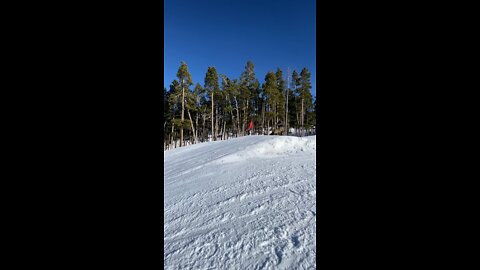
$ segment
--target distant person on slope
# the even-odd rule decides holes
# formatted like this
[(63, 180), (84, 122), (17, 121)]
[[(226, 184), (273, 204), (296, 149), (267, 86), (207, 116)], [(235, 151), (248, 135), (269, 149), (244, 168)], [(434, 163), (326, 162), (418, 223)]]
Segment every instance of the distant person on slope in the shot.
[(249, 130), (249, 135), (253, 134), (252, 133), (253, 127), (253, 120), (251, 120), (247, 129), (248, 132)]

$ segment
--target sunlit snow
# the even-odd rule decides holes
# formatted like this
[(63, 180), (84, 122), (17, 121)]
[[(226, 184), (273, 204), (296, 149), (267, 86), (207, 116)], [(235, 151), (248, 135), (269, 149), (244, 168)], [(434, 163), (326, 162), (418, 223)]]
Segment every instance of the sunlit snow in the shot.
[(166, 151), (164, 157), (164, 269), (316, 269), (316, 202), (316, 162), (315, 158), (316, 144), (316, 136), (301, 137), (279, 136), (248, 136), (224, 141), (202, 143)]

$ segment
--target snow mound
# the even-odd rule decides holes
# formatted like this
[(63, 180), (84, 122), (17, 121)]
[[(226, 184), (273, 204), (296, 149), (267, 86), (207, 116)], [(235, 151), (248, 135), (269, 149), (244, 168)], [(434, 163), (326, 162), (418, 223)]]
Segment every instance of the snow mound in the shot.
[(257, 158), (266, 158), (278, 156), (282, 156), (302, 153), (315, 155), (316, 147), (316, 136), (306, 137), (302, 138), (298, 137), (282, 136), (272, 136), (270, 140), (262, 141), (254, 145), (252, 145), (236, 153), (224, 156), (216, 161), (216, 164), (220, 164), (245, 161)]

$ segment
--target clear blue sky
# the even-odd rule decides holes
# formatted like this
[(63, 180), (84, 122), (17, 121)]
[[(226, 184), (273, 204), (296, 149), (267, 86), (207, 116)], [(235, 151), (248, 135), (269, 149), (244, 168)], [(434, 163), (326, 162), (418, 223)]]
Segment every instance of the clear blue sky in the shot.
[(171, 82), (176, 78), (176, 74), (182, 60), (186, 62), (195, 84), (200, 83), (203, 87), (206, 70), (210, 66), (215, 66), (219, 74), (226, 74), (230, 79), (239, 78), (245, 67), (247, 61), (252, 60), (255, 66), (255, 74), (260, 83), (264, 83), (265, 73), (281, 68), (285, 77), (289, 66), (291, 72), (294, 68), (299, 73), (304, 66), (312, 73), (312, 95), (316, 97), (316, 35), (315, 0), (164, 0), (164, 86), (168, 89)]

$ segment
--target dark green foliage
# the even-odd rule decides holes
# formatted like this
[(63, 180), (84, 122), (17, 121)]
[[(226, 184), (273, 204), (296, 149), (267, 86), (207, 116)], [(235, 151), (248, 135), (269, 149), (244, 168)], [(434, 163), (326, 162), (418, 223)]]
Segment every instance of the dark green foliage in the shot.
[(300, 88), (299, 93), (301, 98), (303, 98), (308, 109), (312, 108), (313, 107), (312, 100), (312, 96), (310, 91), (311, 87), (310, 78), (311, 75), (309, 71), (305, 68), (304, 67), (300, 74)]
[(208, 69), (205, 77), (204, 84), (205, 89), (209, 94), (213, 92), (218, 92), (219, 88), (218, 79), (218, 75), (215, 67), (208, 67)]
[(182, 61), (177, 73), (177, 76), (181, 85), (188, 87), (188, 86), (193, 84), (190, 73), (189, 74), (188, 67), (184, 61)]

